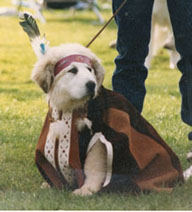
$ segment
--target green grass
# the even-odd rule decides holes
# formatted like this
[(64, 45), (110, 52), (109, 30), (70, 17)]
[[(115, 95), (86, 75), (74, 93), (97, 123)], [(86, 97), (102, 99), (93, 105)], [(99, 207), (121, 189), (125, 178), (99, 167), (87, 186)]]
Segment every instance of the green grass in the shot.
[[(52, 189), (41, 190), (40, 186), (43, 181), (34, 163), (34, 156), (35, 148), (43, 123), (47, 109), (47, 105), (44, 94), (41, 91), (30, 79), (31, 70), (36, 60), (26, 35), (19, 26), (17, 17), (0, 17), (0, 210), (71, 210), (103, 210), (192, 210), (192, 205), (191, 196), (192, 180), (190, 180), (182, 186), (177, 186), (171, 194), (163, 193), (159, 193), (141, 194), (137, 196), (130, 194), (97, 194), (90, 197), (76, 197), (72, 195), (70, 191), (59, 191)], [(186, 162), (186, 154), (190, 149), (191, 145), (187, 139), (187, 135), (190, 129), (189, 127), (182, 123), (180, 116), (180, 104), (181, 100), (178, 88), (178, 83), (180, 76), (179, 71), (168, 69), (168, 56), (166, 52), (162, 50), (154, 60), (146, 82), (147, 90), (147, 94), (144, 106), (143, 115), (156, 129), (178, 155), (184, 168), (186, 168), (190, 165)], [(69, 42), (77, 42), (86, 45), (95, 34), (99, 30), (101, 26), (92, 24), (95, 19), (94, 13), (90, 11), (83, 12), (81, 11), (77, 12), (72, 17), (71, 11), (45, 11), (44, 14), (47, 20), (45, 25), (39, 24), (42, 32), (45, 32), (52, 45)], [(116, 28), (113, 22), (92, 45), (91, 48), (100, 58), (106, 70), (106, 76), (104, 82), (105, 87), (111, 88), (111, 78), (114, 68), (114, 59), (117, 54), (116, 50), (113, 50), (108, 47), (108, 43), (116, 37)], [(103, 11), (102, 13), (106, 21), (111, 15), (111, 11)], [(7, 0), (1, 0), (0, 6), (7, 6)]]

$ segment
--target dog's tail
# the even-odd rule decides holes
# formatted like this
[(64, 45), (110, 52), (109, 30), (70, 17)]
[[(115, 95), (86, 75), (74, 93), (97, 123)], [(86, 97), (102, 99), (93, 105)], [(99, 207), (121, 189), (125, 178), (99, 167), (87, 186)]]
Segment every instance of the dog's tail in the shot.
[(37, 24), (35, 20), (32, 15), (28, 14), (29, 13), (24, 13), (22, 18), (21, 16), (21, 20), (20, 24), (25, 32), (27, 33), (30, 39), (31, 43), (31, 44), (36, 55), (39, 58), (46, 54), (49, 48), (49, 43), (45, 38), (45, 36), (41, 37), (39, 29)]

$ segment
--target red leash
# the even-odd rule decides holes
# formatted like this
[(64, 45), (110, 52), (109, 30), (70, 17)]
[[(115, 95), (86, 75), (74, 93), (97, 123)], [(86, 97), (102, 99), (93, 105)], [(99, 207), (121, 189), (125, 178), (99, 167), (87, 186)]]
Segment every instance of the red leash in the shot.
[(90, 46), (95, 40), (103, 31), (109, 24), (112, 20), (118, 13), (124, 5), (125, 4), (127, 0), (124, 0), (117, 10), (115, 12), (107, 22), (100, 30), (92, 39), (86, 46), (87, 48), (90, 47)]

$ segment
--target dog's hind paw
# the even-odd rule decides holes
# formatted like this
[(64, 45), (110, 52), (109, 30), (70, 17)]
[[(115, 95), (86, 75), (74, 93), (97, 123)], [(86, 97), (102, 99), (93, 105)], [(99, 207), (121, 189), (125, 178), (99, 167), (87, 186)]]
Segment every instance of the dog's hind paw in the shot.
[(187, 180), (192, 177), (192, 167), (191, 165), (188, 169), (183, 172), (184, 179)]
[(89, 196), (93, 194), (93, 192), (88, 188), (86, 187), (82, 187), (73, 191), (73, 194), (81, 196)]
[(192, 151), (188, 153), (187, 154), (187, 158), (188, 162), (191, 162), (192, 160)]
[(51, 188), (50, 187), (50, 185), (46, 182), (44, 182), (42, 183), (40, 188), (43, 189)]

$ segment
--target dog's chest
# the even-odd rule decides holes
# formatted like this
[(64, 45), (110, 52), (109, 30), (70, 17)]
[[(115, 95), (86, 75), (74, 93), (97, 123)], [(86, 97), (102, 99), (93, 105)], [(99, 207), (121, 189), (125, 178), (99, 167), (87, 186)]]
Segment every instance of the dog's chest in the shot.
[(74, 182), (74, 175), (73, 171), (70, 166), (69, 162), (69, 158), (71, 145), (71, 138), (72, 118), (72, 112), (70, 111), (60, 114), (56, 109), (52, 109), (52, 114), (53, 122), (50, 124), (49, 131), (46, 141), (44, 149), (44, 154), (46, 158), (58, 172), (60, 172), (68, 183), (72, 185)]

